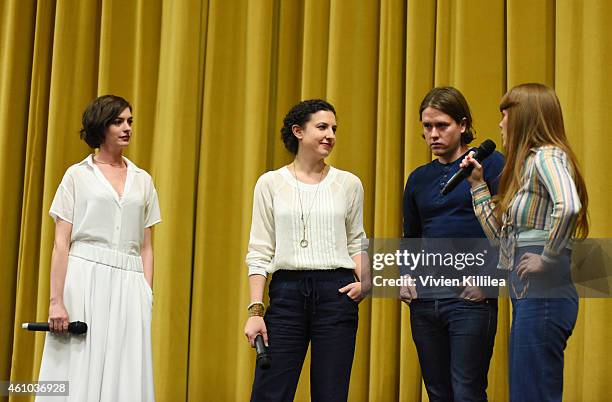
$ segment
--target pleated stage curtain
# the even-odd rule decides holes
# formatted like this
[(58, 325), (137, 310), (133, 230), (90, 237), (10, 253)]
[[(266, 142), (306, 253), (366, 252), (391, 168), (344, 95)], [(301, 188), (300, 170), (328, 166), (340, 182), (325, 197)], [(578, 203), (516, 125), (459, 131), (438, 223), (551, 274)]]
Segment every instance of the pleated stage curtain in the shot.
[[(418, 102), (432, 86), (453, 85), (465, 94), (472, 109), (479, 143), (488, 137), (500, 144), (498, 101), (505, 91), (518, 83), (538, 81), (554, 87), (560, 97), (571, 142), (578, 155), (590, 193), (591, 237), (612, 237), (611, 183), (607, 161), (612, 142), (611, 92), (612, 30), (606, 19), (612, 14), (612, 2), (605, 0), (77, 0), (0, 0), (0, 203), (2, 282), (0, 297), (0, 380), (36, 380), (45, 338), (20, 330), (20, 322), (47, 319), (53, 223), (47, 212), (64, 170), (91, 152), (78, 136), (82, 111), (93, 97), (110, 92), (127, 98), (134, 106), (134, 137), (126, 155), (153, 175), (159, 193), (163, 222), (154, 229), (155, 269), (153, 334), (156, 395), (159, 401), (248, 401), (255, 356), (242, 335), (249, 298), (245, 256), (250, 225), (253, 188), (258, 175), (291, 161), (279, 138), (282, 119), (289, 107), (304, 98), (323, 97), (337, 106), (338, 144), (328, 162), (359, 175), (365, 187), (365, 221), (368, 237), (393, 237), (401, 235), (401, 199), (407, 174), (432, 158), (420, 134)], [(362, 302), (349, 401), (427, 401), (411, 336), (408, 309), (397, 301), (377, 299)], [(566, 352), (565, 397), (568, 401), (605, 401), (612, 393), (612, 366), (606, 356), (611, 355), (612, 305), (609, 300), (581, 300), (579, 320)], [(507, 347), (511, 310), (506, 299), (500, 305), (496, 345), (489, 375), (489, 395), (491, 401), (508, 401)], [(309, 372), (304, 370), (295, 400), (309, 401)]]

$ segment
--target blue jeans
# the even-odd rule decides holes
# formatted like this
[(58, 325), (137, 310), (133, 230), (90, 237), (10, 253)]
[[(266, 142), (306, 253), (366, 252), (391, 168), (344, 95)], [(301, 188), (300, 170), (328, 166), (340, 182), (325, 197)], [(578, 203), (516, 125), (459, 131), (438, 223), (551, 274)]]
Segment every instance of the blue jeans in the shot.
[(252, 402), (293, 401), (300, 374), (309, 343), (311, 347), (311, 402), (343, 402), (347, 400), (350, 377), (354, 353), (358, 320), (358, 304), (345, 294), (338, 292), (338, 289), (354, 281), (353, 270), (345, 269), (337, 269), (328, 271), (276, 271), (269, 286), (270, 305), (264, 317), (269, 337), (269, 352), (271, 359), (271, 368), (267, 370), (256, 369), (251, 398)]
[[(569, 273), (570, 253), (565, 252), (558, 260), (553, 272), (562, 274), (567, 280), (561, 285), (555, 283), (554, 287), (544, 286), (553, 282), (548, 278), (530, 278), (531, 284), (546, 284), (536, 287), (531, 285), (524, 299), (512, 299), (513, 311), (509, 350), (510, 402), (562, 402), (564, 357), (564, 352), (568, 339), (571, 335), (577, 319), (578, 307), (578, 300), (574, 286), (571, 282), (571, 277), (565, 274)], [(517, 252), (516, 261), (526, 252), (542, 254), (542, 247), (520, 247)], [(555, 294), (569, 295), (563, 298), (534, 298), (538, 295)], [(515, 269), (511, 274), (511, 280), (517, 281)], [(531, 291), (537, 289), (537, 293)]]
[(481, 302), (473, 302), (458, 298), (452, 299), (416, 299), (410, 305), (412, 334), (418, 354), (421, 370), (430, 402), (486, 401), (487, 375), (492, 354), (497, 324), (497, 299), (486, 299)]

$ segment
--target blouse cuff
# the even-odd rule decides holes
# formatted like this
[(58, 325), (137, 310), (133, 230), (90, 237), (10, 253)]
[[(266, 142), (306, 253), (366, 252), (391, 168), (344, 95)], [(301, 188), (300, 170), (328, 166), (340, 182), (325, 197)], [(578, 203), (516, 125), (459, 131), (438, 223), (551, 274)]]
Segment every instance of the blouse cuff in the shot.
[(249, 276), (254, 275), (261, 275), (267, 278), (267, 271), (263, 268), (255, 266), (249, 266), (248, 273)]
[(364, 237), (353, 241), (352, 243), (348, 244), (348, 248), (349, 256), (352, 258), (359, 254), (367, 252), (369, 245), (369, 241), (368, 239)]
[(483, 183), (479, 185), (470, 189), (472, 196), (474, 205), (478, 205), (483, 203), (491, 199), (491, 196), (488, 187), (487, 183)]

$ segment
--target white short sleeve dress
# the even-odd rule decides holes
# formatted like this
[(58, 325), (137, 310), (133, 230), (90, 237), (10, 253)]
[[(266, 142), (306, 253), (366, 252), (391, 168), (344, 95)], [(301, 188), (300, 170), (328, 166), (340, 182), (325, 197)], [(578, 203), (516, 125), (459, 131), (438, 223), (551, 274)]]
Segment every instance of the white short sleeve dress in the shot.
[(57, 396), (37, 397), (37, 401), (154, 401), (151, 340), (152, 291), (144, 277), (140, 253), (145, 229), (161, 221), (157, 195), (151, 176), (126, 158), (127, 174), (124, 193), (121, 198), (94, 163), (91, 156), (67, 169), (50, 208), (50, 215), (55, 219), (61, 219), (72, 224), (71, 244), (64, 288), (64, 302), (71, 321), (84, 321), (89, 327), (85, 336), (69, 336), (49, 333), (46, 338), (39, 377), (39, 381), (69, 381), (69, 396), (63, 399)]

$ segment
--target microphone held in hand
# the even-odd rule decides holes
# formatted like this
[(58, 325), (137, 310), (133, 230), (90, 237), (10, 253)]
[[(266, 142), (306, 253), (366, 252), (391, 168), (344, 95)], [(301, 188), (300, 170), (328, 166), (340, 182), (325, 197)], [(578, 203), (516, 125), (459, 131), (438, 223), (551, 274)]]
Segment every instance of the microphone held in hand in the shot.
[(259, 368), (265, 370), (269, 369), (271, 366), (271, 359), (268, 352), (268, 348), (265, 345), (263, 338), (261, 334), (256, 336), (254, 343), (256, 351), (256, 361)]
[[(70, 334), (77, 335), (86, 334), (88, 327), (86, 323), (78, 321), (74, 321), (69, 323), (68, 327), (68, 331)], [(34, 323), (23, 323), (21, 328), (33, 331), (50, 331), (50, 327), (48, 322), (36, 322)]]
[[(466, 167), (461, 169), (454, 174), (441, 191), (442, 196), (447, 194), (454, 189), (457, 185), (471, 174), (474, 167), (472, 164)], [(486, 140), (476, 149), (474, 154), (472, 157), (479, 162), (481, 162), (485, 159), (492, 154), (496, 147), (495, 143), (491, 140)]]

